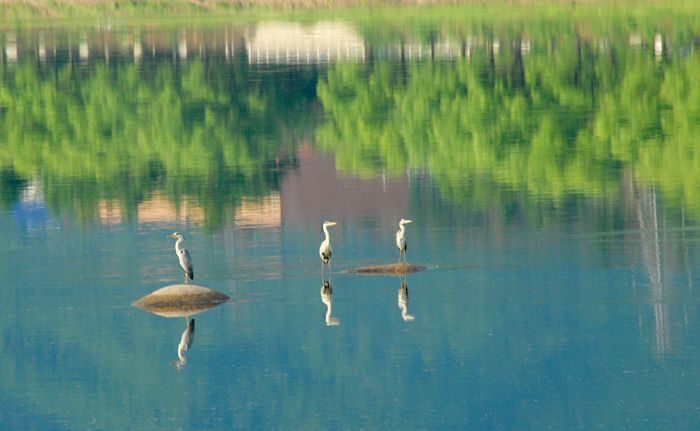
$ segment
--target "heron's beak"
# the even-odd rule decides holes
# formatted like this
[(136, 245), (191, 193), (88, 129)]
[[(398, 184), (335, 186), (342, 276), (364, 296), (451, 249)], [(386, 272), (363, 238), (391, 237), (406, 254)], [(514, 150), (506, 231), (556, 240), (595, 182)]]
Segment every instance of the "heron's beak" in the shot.
[(404, 223), (412, 223), (412, 220), (404, 220)]
[(329, 225), (330, 226), (334, 226), (338, 224), (335, 222), (329, 222), (328, 226)]

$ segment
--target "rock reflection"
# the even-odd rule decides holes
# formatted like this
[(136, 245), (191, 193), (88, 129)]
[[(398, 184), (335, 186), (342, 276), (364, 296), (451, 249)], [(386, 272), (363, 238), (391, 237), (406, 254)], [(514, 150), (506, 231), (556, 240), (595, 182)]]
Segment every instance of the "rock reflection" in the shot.
[(170, 363), (179, 369), (185, 366), (187, 361), (186, 354), (190, 349), (194, 341), (195, 321), (191, 316), (204, 312), (225, 302), (230, 299), (227, 295), (205, 287), (195, 285), (177, 284), (159, 289), (134, 302), (133, 305), (146, 311), (164, 317), (185, 317), (186, 326), (181, 335), (177, 350), (178, 359)]
[(332, 317), (332, 287), (329, 280), (324, 280), (320, 291), (321, 301), (326, 305), (325, 322), (327, 326), (340, 326), (340, 321), (337, 317)]
[(401, 277), (401, 285), (398, 291), (398, 298), (397, 303), (399, 308), (401, 312), (401, 316), (404, 321), (414, 321), (416, 317), (408, 313), (408, 309), (409, 295), (407, 282), (405, 277)]

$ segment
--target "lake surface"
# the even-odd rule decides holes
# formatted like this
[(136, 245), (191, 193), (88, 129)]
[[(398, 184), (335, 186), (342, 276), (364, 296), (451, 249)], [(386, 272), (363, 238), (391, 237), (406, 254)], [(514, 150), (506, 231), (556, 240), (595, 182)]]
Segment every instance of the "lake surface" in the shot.
[[(700, 261), (700, 62), (696, 13), (668, 21), (615, 16), (604, 22), (579, 18), (432, 21), (385, 26), (347, 21), (255, 23), (251, 25), (125, 26), (5, 28), (0, 35), (0, 298), (4, 307), (0, 319), (0, 421), (6, 429), (673, 429), (693, 429), (700, 421), (700, 295), (694, 280)], [(130, 304), (156, 289), (183, 281), (170, 232), (184, 232), (195, 265), (195, 283), (227, 294), (232, 300), (195, 316), (196, 335), (184, 361), (178, 362), (178, 345), (186, 320), (157, 316)], [(394, 238), (399, 218), (409, 218), (407, 261), (427, 268), (405, 277), (356, 275), (351, 269), (398, 261)], [(332, 220), (332, 277), (322, 277), (318, 250), (323, 220)]]

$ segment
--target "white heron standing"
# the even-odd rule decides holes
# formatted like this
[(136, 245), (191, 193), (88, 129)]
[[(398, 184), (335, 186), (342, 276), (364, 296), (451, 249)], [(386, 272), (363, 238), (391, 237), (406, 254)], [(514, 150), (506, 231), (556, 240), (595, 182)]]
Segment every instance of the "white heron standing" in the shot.
[(323, 222), (323, 230), (325, 234), (325, 238), (322, 242), (319, 248), (319, 254), (321, 259), (322, 265), (321, 269), (322, 271), (322, 277), (323, 275), (323, 265), (328, 263), (329, 270), (329, 274), (331, 269), (330, 263), (332, 252), (328, 227), (336, 226), (337, 222), (327, 221)]
[(411, 223), (413, 221), (402, 218), (399, 222), (399, 229), (396, 233), (396, 244), (399, 250), (399, 261), (401, 261), (402, 256), (404, 261), (405, 263), (405, 256), (407, 248), (407, 244), (405, 234), (405, 224)]
[(175, 232), (169, 235), (169, 237), (177, 239), (175, 246), (176, 253), (178, 257), (179, 262), (185, 273), (184, 283), (187, 283), (187, 280), (193, 280), (193, 271), (192, 260), (189, 253), (186, 249), (184, 244), (185, 240), (184, 236), (180, 232)]

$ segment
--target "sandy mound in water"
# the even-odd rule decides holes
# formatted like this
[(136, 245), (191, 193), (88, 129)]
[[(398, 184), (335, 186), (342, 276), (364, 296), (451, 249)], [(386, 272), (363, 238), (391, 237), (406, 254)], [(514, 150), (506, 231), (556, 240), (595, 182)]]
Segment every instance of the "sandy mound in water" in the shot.
[(178, 284), (164, 287), (153, 292), (136, 301), (132, 304), (149, 312), (166, 317), (175, 317), (190, 316), (201, 312), (216, 306), (229, 300), (228, 296), (220, 292), (201, 286), (185, 284)]
[(350, 273), (373, 275), (404, 275), (424, 270), (425, 267), (413, 264), (403, 263), (394, 263), (396, 264), (375, 265), (358, 268), (349, 270)]

